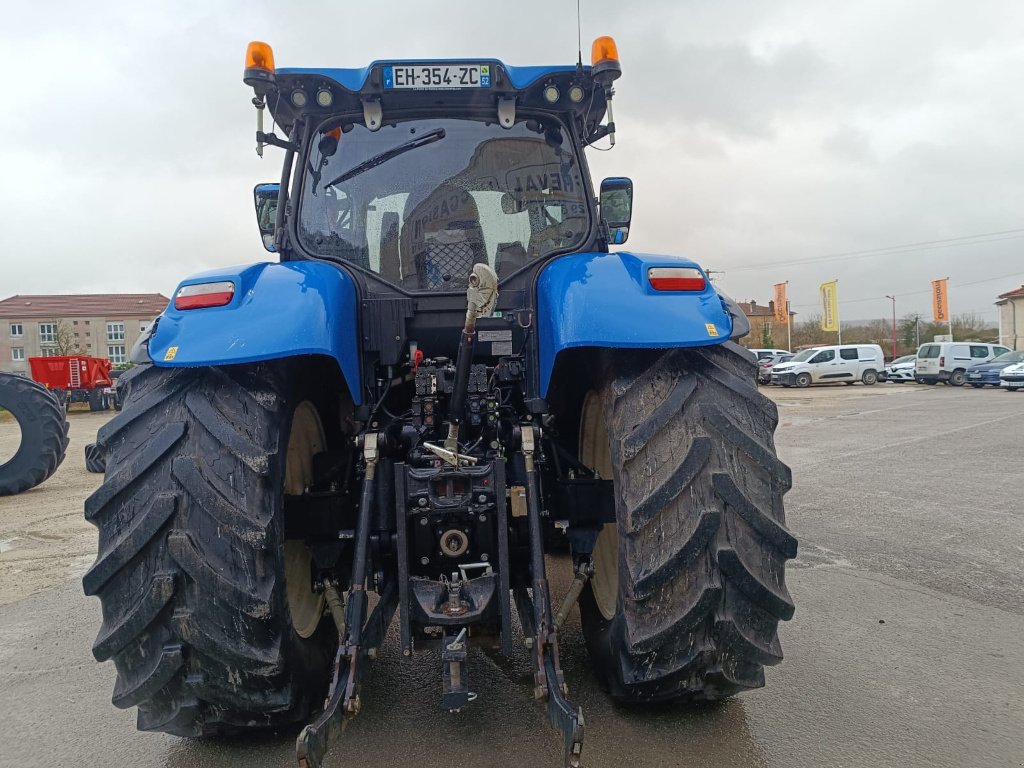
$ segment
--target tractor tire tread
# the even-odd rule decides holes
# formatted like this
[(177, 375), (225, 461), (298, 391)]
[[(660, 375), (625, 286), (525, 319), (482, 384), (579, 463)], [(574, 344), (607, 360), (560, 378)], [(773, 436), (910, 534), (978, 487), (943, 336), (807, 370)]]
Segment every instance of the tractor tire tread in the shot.
[(792, 484), (791, 472), (775, 453), (773, 434), (779, 418), (776, 406), (756, 389), (756, 365), (736, 344), (730, 343), (705, 348), (670, 350), (657, 356), (614, 353), (602, 388), (616, 482), (620, 545), (619, 608), (610, 622), (596, 614), (596, 600), (587, 588), (583, 594), (584, 629), (600, 681), (616, 700), (628, 703), (716, 700), (764, 684), (763, 666), (778, 663), (782, 657), (776, 624), (793, 616), (794, 606), (784, 582), (784, 561), (796, 555), (797, 541), (785, 526), (782, 497)]
[(100, 529), (98, 558), (82, 579), (85, 593), (100, 597), (104, 621), (93, 650), (97, 660), (113, 659), (118, 674), (112, 701), (118, 707), (138, 706), (138, 728), (186, 736), (224, 735), (289, 725), (306, 718), (327, 684), (324, 670), (334, 638), (321, 631), (310, 641), (299, 641), (291, 627), (281, 571), (283, 523), (275, 509), (283, 452), (278, 448), (285, 412), (284, 379), (269, 365), (184, 370), (142, 365), (123, 375), (124, 409), (100, 430), (97, 441), (107, 455), (105, 483), (85, 501), (86, 518)]

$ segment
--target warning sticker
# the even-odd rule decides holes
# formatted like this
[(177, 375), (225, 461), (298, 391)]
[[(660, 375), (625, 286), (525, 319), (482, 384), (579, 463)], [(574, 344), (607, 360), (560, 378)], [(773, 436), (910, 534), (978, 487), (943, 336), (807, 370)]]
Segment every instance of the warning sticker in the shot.
[(715, 325), (711, 323), (706, 323), (706, 329), (710, 337), (718, 337), (719, 334)]
[(483, 342), (491, 342), (512, 341), (512, 329), (504, 329), (502, 330), (478, 330), (478, 341)]
[(164, 357), (164, 361), (171, 361), (175, 359), (178, 350), (178, 346), (172, 346), (167, 349)]

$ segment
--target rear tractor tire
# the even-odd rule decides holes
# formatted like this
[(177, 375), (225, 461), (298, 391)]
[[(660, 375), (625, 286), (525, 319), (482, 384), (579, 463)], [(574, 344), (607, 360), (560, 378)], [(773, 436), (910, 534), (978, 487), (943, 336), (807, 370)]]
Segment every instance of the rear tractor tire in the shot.
[(64, 409), (59, 399), (44, 387), (26, 378), (0, 373), (0, 406), (12, 415), (20, 428), (21, 436), (17, 451), (0, 465), (0, 496), (14, 495), (39, 485), (55, 472), (64, 459), (69, 439)]
[(310, 592), (310, 555), (303, 542), (284, 541), (284, 494), (300, 492), (311, 480), (312, 455), (324, 450), (324, 430), (316, 408), (288, 383), (274, 366), (259, 365), (167, 370), (146, 364), (130, 371), (124, 410), (100, 430), (98, 442), (106, 457), (105, 483), (85, 502), (85, 517), (99, 528), (99, 554), (83, 581), (84, 593), (100, 597), (104, 621), (92, 651), (98, 661), (113, 660), (118, 674), (112, 701), (118, 708), (138, 707), (137, 728), (186, 736), (228, 734), (286, 725), (306, 719), (312, 708), (322, 704), (337, 634), (332, 622), (323, 620), (322, 597)]
[(603, 526), (593, 553), (594, 572), (580, 599), (583, 631), (597, 678), (615, 700), (628, 703), (717, 700), (764, 684), (763, 667), (782, 660), (776, 624), (792, 617), (795, 608), (784, 584), (784, 561), (797, 555), (797, 541), (784, 526), (782, 496), (791, 486), (791, 471), (777, 458), (772, 437), (779, 418), (776, 406), (753, 386), (752, 364), (735, 344), (614, 357), (603, 381), (586, 395), (580, 422), (580, 459), (615, 484), (617, 523)]

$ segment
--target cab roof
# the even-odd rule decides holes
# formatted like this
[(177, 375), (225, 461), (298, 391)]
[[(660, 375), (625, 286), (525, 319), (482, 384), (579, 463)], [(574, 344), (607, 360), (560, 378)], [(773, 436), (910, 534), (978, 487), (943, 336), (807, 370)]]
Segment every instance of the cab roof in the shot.
[[(514, 103), (516, 110), (542, 111), (561, 115), (566, 120), (574, 116), (582, 123), (586, 136), (599, 125), (606, 111), (605, 90), (594, 82), (589, 65), (510, 66), (496, 59), (445, 59), (440, 60), (378, 60), (363, 68), (279, 68), (274, 70), (276, 97), (269, 96), (267, 105), (277, 124), (290, 134), (297, 119), (304, 115), (314, 119), (344, 112), (361, 112), (367, 103), (378, 103), (386, 123), (393, 117), (421, 114), (440, 115), (470, 111), (497, 113), (499, 102)], [(415, 68), (488, 67), (489, 77), (487, 86), (465, 87), (396, 87), (392, 75), (398, 68)], [(318, 100), (324, 90), (330, 94), (328, 106), (323, 106)], [(583, 98), (573, 102), (569, 94), (580, 95), (575, 87), (582, 88)], [(550, 100), (552, 86), (557, 91), (558, 99)], [(305, 98), (295, 98), (296, 91)]]

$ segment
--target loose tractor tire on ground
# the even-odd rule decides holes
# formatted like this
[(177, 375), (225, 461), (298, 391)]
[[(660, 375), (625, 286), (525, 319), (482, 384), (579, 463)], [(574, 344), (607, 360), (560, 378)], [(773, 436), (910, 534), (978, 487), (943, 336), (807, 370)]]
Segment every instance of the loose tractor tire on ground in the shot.
[(7, 412), (16, 423), (21, 434), (17, 448), (9, 455), (0, 454), (0, 496), (13, 495), (31, 489), (50, 477), (64, 460), (69, 439), (64, 407), (60, 401), (43, 386), (20, 376), (0, 373), (0, 414)]
[[(684, 258), (608, 250), (626, 241), (632, 205), (632, 182), (617, 177), (592, 187), (584, 148), (615, 142), (610, 100), (620, 69), (612, 39), (596, 40), (592, 66), (512, 67), (495, 60), (372, 63), (367, 69), (276, 69), (269, 45), (253, 42), (247, 53), (245, 82), (255, 90), (258, 146), (284, 149), (281, 183), (257, 185), (254, 198), (263, 242), (281, 261), (217, 270), (186, 279), (136, 354), (140, 365), (122, 377), (123, 411), (99, 431), (97, 450), (106, 460), (105, 483), (86, 501), (85, 516), (100, 529), (99, 555), (82, 582), (102, 602), (103, 620), (93, 655), (116, 664), (115, 706), (138, 708), (138, 728), (188, 736), (228, 734), (295, 725), (299, 765), (319, 766), (341, 719), (357, 714), (368, 665), (393, 621), (404, 657), (437, 659), (442, 708), (459, 712), (473, 700), (467, 655), (472, 644), (532, 658), (535, 690), (564, 740), (566, 765), (581, 764), (583, 713), (569, 701), (559, 658), (559, 628), (577, 601), (594, 674), (613, 699), (632, 705), (717, 700), (764, 684), (764, 667), (782, 660), (776, 625), (794, 614), (783, 573), (798, 544), (785, 527), (782, 498), (792, 481), (773, 449), (776, 407), (756, 390), (754, 359), (733, 342), (750, 330), (736, 304), (716, 291), (699, 265)], [(556, 548), (569, 551), (575, 576), (565, 596), (550, 594), (544, 554)], [(283, 136), (263, 132), (266, 107)], [(528, 641), (513, 644), (517, 623)]]

